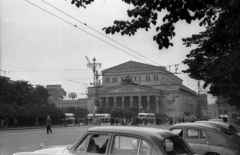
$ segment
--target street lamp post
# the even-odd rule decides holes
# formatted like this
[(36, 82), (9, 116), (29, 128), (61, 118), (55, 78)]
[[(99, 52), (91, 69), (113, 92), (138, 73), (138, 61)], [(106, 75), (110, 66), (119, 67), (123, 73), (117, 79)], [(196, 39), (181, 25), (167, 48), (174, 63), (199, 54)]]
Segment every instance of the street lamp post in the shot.
[(140, 89), (138, 89), (139, 91), (139, 114), (141, 111), (141, 102)]
[(94, 102), (92, 107), (93, 115), (93, 120), (95, 117), (96, 105), (96, 101), (97, 101), (98, 96), (97, 92), (98, 93), (96, 88), (97, 84), (97, 83), (96, 79), (97, 80), (99, 75), (98, 75), (97, 71), (97, 67), (101, 68), (99, 67), (101, 67), (101, 63), (97, 63), (95, 58), (94, 56), (93, 63), (91, 63), (87, 57), (86, 55), (86, 58), (88, 62), (87, 66), (89, 67), (87, 68), (91, 68), (93, 72), (93, 86), (95, 90), (93, 93), (93, 101), (94, 99), (93, 103)]

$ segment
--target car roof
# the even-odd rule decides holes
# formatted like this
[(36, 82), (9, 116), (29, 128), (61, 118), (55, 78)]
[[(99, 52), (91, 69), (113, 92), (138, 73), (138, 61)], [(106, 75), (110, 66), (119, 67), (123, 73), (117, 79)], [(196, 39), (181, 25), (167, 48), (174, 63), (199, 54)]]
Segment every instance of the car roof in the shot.
[(168, 130), (156, 128), (146, 127), (141, 127), (123, 126), (102, 126), (98, 127), (94, 127), (87, 130), (89, 132), (103, 132), (120, 133), (127, 134), (140, 135), (146, 138), (148, 138), (153, 136), (158, 137), (162, 139), (164, 139), (171, 136), (176, 136), (176, 135)]
[(208, 121), (196, 121), (199, 123), (206, 123), (213, 124), (219, 126), (221, 126), (225, 128), (230, 128), (228, 127), (232, 124), (228, 124), (225, 122), (223, 122), (210, 120)]
[(215, 125), (208, 123), (204, 124), (206, 123), (203, 123), (203, 121), (201, 122), (186, 123), (180, 123), (176, 124), (169, 128), (176, 127), (193, 127), (202, 128), (210, 130), (214, 130), (216, 129), (220, 130), (224, 128), (226, 127), (224, 127), (219, 125)]

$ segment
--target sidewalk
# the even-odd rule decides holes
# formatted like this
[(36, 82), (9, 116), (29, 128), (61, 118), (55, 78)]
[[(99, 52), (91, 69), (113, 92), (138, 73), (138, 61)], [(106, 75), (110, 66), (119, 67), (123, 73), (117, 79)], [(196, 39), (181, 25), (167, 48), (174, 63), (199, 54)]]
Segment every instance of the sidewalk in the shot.
[[(0, 128), (0, 131), (4, 131), (15, 130), (22, 130), (33, 129), (37, 129), (46, 128), (46, 126), (42, 125), (36, 125), (38, 126), (35, 125), (33, 126), (22, 126), (15, 128), (17, 127), (10, 126), (10, 127), (6, 129), (7, 128), (3, 129), (5, 128)], [(51, 128), (65, 127), (64, 125), (62, 124), (58, 125), (52, 125)], [(65, 126), (68, 127), (69, 127), (69, 124), (68, 126)], [(70, 128), (71, 126), (73, 125), (70, 125)]]
[[(10, 126), (10, 127), (6, 129), (0, 128), (0, 132), (2, 131), (17, 130), (21, 130), (36, 129), (46, 128), (46, 126), (44, 125), (40, 125), (36, 126), (24, 126), (20, 127), (22, 126), (15, 128), (17, 127)], [(169, 125), (159, 125), (153, 124), (155, 125), (151, 125), (147, 124), (149, 125), (139, 125), (141, 128), (141, 126), (152, 127), (162, 127), (167, 129), (171, 126)], [(57, 125), (52, 125), (51, 128), (56, 128), (65, 127), (64, 124), (61, 124)], [(86, 125), (82, 124), (79, 126), (95, 126), (97, 125), (90, 124)], [(103, 126), (108, 125), (106, 126), (111, 126), (111, 124), (109, 123), (106, 123), (102, 124)], [(65, 126), (67, 127), (72, 127), (76, 125), (72, 124), (70, 125)], [(123, 125), (124, 126), (132, 126), (130, 125)], [(115, 123), (113, 126), (116, 126)], [(121, 125), (117, 125), (117, 126), (121, 126)], [(78, 126), (77, 124), (76, 126)]]

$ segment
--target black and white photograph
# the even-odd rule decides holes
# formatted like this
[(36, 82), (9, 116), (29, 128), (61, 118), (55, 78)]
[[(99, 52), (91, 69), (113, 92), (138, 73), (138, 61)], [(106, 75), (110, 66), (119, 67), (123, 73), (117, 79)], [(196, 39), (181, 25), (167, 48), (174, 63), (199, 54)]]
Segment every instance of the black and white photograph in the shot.
[(240, 155), (240, 8), (240, 0), (89, 0), (0, 0), (0, 7), (0, 150), (0, 155), (96, 155), (100, 154), (109, 155)]

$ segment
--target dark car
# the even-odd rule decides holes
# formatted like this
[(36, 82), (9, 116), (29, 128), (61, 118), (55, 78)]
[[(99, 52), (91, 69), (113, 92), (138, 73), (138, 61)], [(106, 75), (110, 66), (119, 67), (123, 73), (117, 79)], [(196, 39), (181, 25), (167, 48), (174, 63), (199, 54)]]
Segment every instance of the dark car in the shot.
[(32, 154), (45, 155), (88, 155), (92, 154), (119, 155), (190, 155), (194, 154), (194, 153), (188, 144), (179, 136), (167, 130), (159, 129), (155, 128), (139, 127), (132, 127), (104, 126), (102, 127), (94, 127), (89, 129), (82, 135), (80, 139), (76, 141), (74, 145), (68, 146), (58, 146), (45, 148), (32, 152), (15, 153), (14, 155), (28, 155)]
[(197, 154), (208, 155), (240, 155), (240, 140), (239, 136), (235, 133), (229, 130), (224, 126), (220, 125), (215, 125), (208, 123), (200, 122), (196, 122), (194, 123), (182, 123), (176, 124), (170, 127), (170, 131), (171, 131), (183, 137), (183, 138), (191, 147)]

